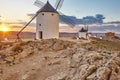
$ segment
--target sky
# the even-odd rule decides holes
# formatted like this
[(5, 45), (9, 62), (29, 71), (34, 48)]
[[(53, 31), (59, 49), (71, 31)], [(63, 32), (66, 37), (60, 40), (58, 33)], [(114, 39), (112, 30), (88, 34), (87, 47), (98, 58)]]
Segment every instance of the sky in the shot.
[[(62, 8), (59, 10), (62, 12), (66, 15), (71, 16), (75, 16), (77, 18), (82, 18), (86, 16), (93, 16), (97, 14), (102, 14), (107, 18), (103, 21), (105, 22), (120, 21), (120, 0), (64, 0), (64, 2)], [(36, 1), (34, 0), (0, 0), (0, 21), (1, 23), (5, 22), (3, 23), (9, 23), (6, 25), (10, 25), (10, 28), (12, 28), (12, 30), (17, 30), (19, 31), (22, 27), (23, 25), (24, 27), (26, 21), (27, 23), (30, 19), (30, 17), (26, 15), (28, 14), (32, 14), (36, 13), (37, 10), (39, 10), (39, 8), (32, 4)], [(31, 25), (30, 28), (26, 29), (26, 31), (35, 31), (35, 27), (31, 27), (34, 25)], [(56, 2), (56, 0), (49, 0), (50, 3), (54, 6)], [(78, 28), (75, 28), (75, 30), (70, 28), (70, 31), (77, 31)], [(61, 27), (60, 29), (64, 31), (65, 31), (66, 27)], [(39, 0), (41, 1), (45, 3), (46, 3), (47, 0)]]

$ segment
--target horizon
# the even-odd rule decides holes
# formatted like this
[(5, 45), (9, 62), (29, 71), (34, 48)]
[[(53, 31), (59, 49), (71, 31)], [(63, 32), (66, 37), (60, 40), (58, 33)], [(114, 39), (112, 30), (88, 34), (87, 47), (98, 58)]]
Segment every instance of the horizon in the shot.
[[(87, 0), (72, 1), (68, 0), (64, 0), (63, 7), (62, 5), (61, 11), (68, 16), (70, 16), (75, 17), (75, 21), (82, 19), (84, 17), (89, 16), (93, 16), (93, 17), (97, 14), (101, 14), (106, 17), (103, 24), (89, 24), (90, 32), (111, 32), (120, 33), (120, 15), (120, 9), (119, 11), (120, 4), (119, 6), (120, 1), (116, 0), (111, 0), (107, 1), (103, 0), (100, 1), (96, 0), (91, 1)], [(9, 31), (18, 31), (30, 20), (31, 16), (28, 14), (32, 14), (36, 13), (39, 8), (33, 5), (33, 4), (35, 0), (26, 1), (22, 0), (21, 1), (13, 0), (11, 1), (7, 0), (3, 0), (5, 1), (0, 1), (0, 22), (2, 26), (2, 24), (6, 24), (5, 25), (8, 29), (9, 27)], [(84, 26), (85, 25), (80, 24), (73, 28), (71, 28), (64, 24), (60, 23), (60, 32), (77, 32), (80, 28)], [(23, 31), (34, 32), (35, 32), (35, 20)], [(50, 4), (51, 3), (53, 7), (56, 1), (57, 0), (49, 0)], [(45, 2), (48, 0), (42, 0), (41, 1)], [(1, 30), (1, 25), (0, 27)]]
[[(92, 32), (93, 35), (94, 34), (101, 34), (110, 33), (108, 32)], [(0, 31), (0, 33), (5, 33), (6, 34), (10, 32), (10, 33), (13, 32), (14, 34), (14, 32), (17, 33), (19, 32), (17, 31), (8, 31), (6, 32)], [(58, 33), (62, 33), (73, 34), (78, 34), (78, 32), (60, 32)], [(31, 33), (35, 34), (36, 32), (27, 31), (24, 31), (20, 33)], [(120, 35), (120, 33), (115, 33), (116, 35)], [(91, 32), (87, 32), (90, 33), (91, 33)], [(16, 35), (17, 34), (15, 34), (15, 35)]]

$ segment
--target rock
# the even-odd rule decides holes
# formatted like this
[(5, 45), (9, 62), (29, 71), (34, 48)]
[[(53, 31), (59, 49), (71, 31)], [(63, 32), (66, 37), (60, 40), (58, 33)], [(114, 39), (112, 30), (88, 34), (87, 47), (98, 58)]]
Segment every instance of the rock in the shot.
[(32, 54), (34, 54), (34, 51), (32, 50), (24, 50), (24, 51), (18, 54), (20, 58), (24, 58), (31, 55)]
[(3, 74), (3, 69), (0, 69), (0, 74)]
[(1, 59), (0, 64), (5, 64), (7, 62), (3, 60), (2, 61)]
[(104, 74), (103, 75), (103, 79), (105, 80), (109, 80), (107, 79), (111, 77), (110, 74), (112, 71), (108, 68), (106, 68)]
[(55, 76), (51, 76), (45, 79), (46, 80), (67, 80), (65, 79), (67, 76), (66, 77), (67, 73), (65, 72), (58, 72), (60, 73), (53, 75)]
[(26, 80), (29, 76), (30, 75), (26, 74), (22, 76), (22, 80)]
[(92, 51), (93, 50), (92, 46), (85, 46), (85, 50), (86, 49), (90, 51)]
[(90, 75), (85, 79), (90, 80), (97, 80), (96, 77), (96, 73), (94, 71), (94, 73)]
[(12, 46), (11, 50), (14, 52), (19, 53), (23, 51), (22, 47), (21, 47), (20, 43), (17, 43), (13, 46)]
[(61, 63), (61, 61), (55, 61), (53, 62), (47, 64), (49, 65), (60, 65)]
[(55, 43), (53, 46), (53, 50), (57, 51), (65, 49), (65, 47), (66, 46), (62, 45), (62, 43), (58, 42), (60, 43)]
[(5, 60), (7, 63), (11, 63), (14, 62), (14, 57), (12, 56), (8, 56), (10, 57), (6, 57)]
[(70, 66), (70, 68), (74, 68), (78, 67), (78, 63), (74, 61), (71, 61)]

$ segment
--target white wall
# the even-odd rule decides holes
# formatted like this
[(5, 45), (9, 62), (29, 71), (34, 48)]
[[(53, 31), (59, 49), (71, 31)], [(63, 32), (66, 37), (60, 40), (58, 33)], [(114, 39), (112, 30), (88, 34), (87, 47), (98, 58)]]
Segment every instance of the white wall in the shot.
[(78, 33), (79, 37), (80, 38), (85, 38), (86, 40), (86, 32), (80, 32)]
[[(39, 31), (42, 31), (43, 33), (43, 39), (57, 38), (59, 38), (59, 14), (51, 12), (43, 12), (39, 13), (39, 14), (36, 19), (36, 39), (40, 39)], [(39, 25), (40, 23), (41, 25), (42, 26)], [(43, 14), (45, 15), (42, 15)]]

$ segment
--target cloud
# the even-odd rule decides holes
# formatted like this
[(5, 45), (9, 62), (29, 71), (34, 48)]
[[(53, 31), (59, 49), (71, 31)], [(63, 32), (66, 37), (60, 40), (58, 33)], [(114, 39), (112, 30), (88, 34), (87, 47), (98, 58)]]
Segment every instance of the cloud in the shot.
[[(10, 31), (19, 31), (24, 27), (26, 27), (25, 26), (28, 22), (20, 20), (14, 22), (10, 21), (7, 21), (3, 23), (4, 22), (0, 21), (0, 26), (2, 23), (7, 25), (10, 29)], [(29, 24), (25, 29), (25, 30), (22, 31), (26, 31), (35, 32), (35, 25), (36, 25), (33, 21), (31, 24), (30, 22), (30, 26)]]
[(108, 22), (105, 24), (120, 24), (120, 21), (113, 21), (112, 22)]
[[(112, 24), (111, 25), (107, 24), (100, 24), (102, 25), (94, 24), (95, 25), (91, 24), (87, 26), (89, 27), (89, 32), (96, 33), (100, 33), (113, 32), (120, 34), (120, 25), (116, 25)], [(63, 25), (61, 25), (60, 30), (60, 32), (73, 32), (77, 33), (83, 26), (84, 28), (84, 25), (78, 26), (77, 26), (73, 28)]]
[[(4, 22), (4, 24), (8, 24), (14, 28), (21, 28), (25, 26), (28, 22), (22, 20), (18, 20), (15, 22)], [(37, 24), (35, 22), (31, 22), (28, 26), (35, 26)]]
[[(60, 23), (65, 23), (70, 24), (68, 23), (78, 24), (76, 25), (81, 24), (92, 24), (99, 23), (103, 23), (104, 18), (105, 19), (104, 15), (100, 14), (96, 14), (95, 16), (88, 16), (84, 17), (81, 19), (78, 18), (74, 16), (69, 16), (62, 14), (60, 16)], [(31, 14), (27, 14), (28, 17), (32, 18), (35, 14), (29, 13)]]
[[(89, 27), (89, 31), (92, 32), (97, 32), (101, 33), (110, 31), (118, 33), (120, 33), (120, 21), (116, 21), (106, 22), (107, 23), (103, 22), (104, 18), (104, 16), (99, 14), (99, 15), (92, 16), (88, 16), (81, 18), (81, 19), (74, 16), (66, 16), (68, 17), (77, 24), (77, 26), (73, 28), (72, 28), (67, 25), (63, 24), (62, 20), (61, 22), (60, 20), (60, 32), (77, 32), (82, 28), (80, 27), (84, 27), (85, 20), (87, 20), (86, 23), (87, 23)], [(9, 24), (10, 25), (12, 29), (20, 31), (18, 30), (22, 29), (28, 22), (22, 20), (18, 20), (15, 22), (5, 22), (5, 24)], [(35, 32), (36, 24), (37, 23), (33, 22), (28, 26), (27, 25), (27, 29), (24, 30), (26, 31), (30, 30), (28, 31), (33, 31), (33, 28)], [(27, 16), (31, 18), (32, 16), (33, 18), (34, 14), (27, 14)], [(0, 22), (1, 24), (1, 20)]]
[(13, 28), (19, 28), (20, 29), (24, 27), (19, 25), (18, 25), (14, 25), (10, 27)]
[(75, 22), (77, 23), (75, 24), (98, 24), (98, 23), (102, 24), (104, 19), (106, 18), (101, 14), (97, 14), (94, 16), (88, 16), (84, 17), (81, 19), (78, 18), (74, 16), (68, 16), (69, 18)]
[(2, 16), (0, 14), (0, 25), (2, 22)]
[(98, 31), (102, 33), (105, 32), (111, 32), (120, 33), (120, 25), (117, 26), (117, 27), (113, 25), (105, 25), (107, 26), (102, 25), (100, 26), (90, 26), (89, 29), (90, 32)]
[[(24, 27), (28, 22), (19, 22), (20, 25), (21, 23)], [(33, 27), (37, 24), (33, 22), (28, 25), (29, 26), (33, 26)]]
[[(117, 33), (120, 33), (120, 26), (118, 22), (118, 20), (116, 24), (116, 22), (112, 23), (110, 22), (103, 24), (92, 24), (88, 25), (89, 27), (89, 31), (92, 32), (104, 33), (110, 31)], [(78, 32), (79, 29), (82, 29), (80, 28), (85, 26), (83, 24), (79, 26), (77, 26), (73, 28), (70, 27), (64, 24), (61, 24), (60, 27), (60, 32), (66, 32), (64, 31), (69, 32)], [(24, 27), (27, 23), (28, 22), (22, 22), (24, 21), (17, 23), (20, 24), (13, 27), (15, 28), (19, 28), (19, 29)], [(36, 23), (32, 22), (27, 28), (27, 29), (30, 28), (34, 27), (35, 28)], [(19, 27), (19, 25), (20, 25), (20, 26)]]

